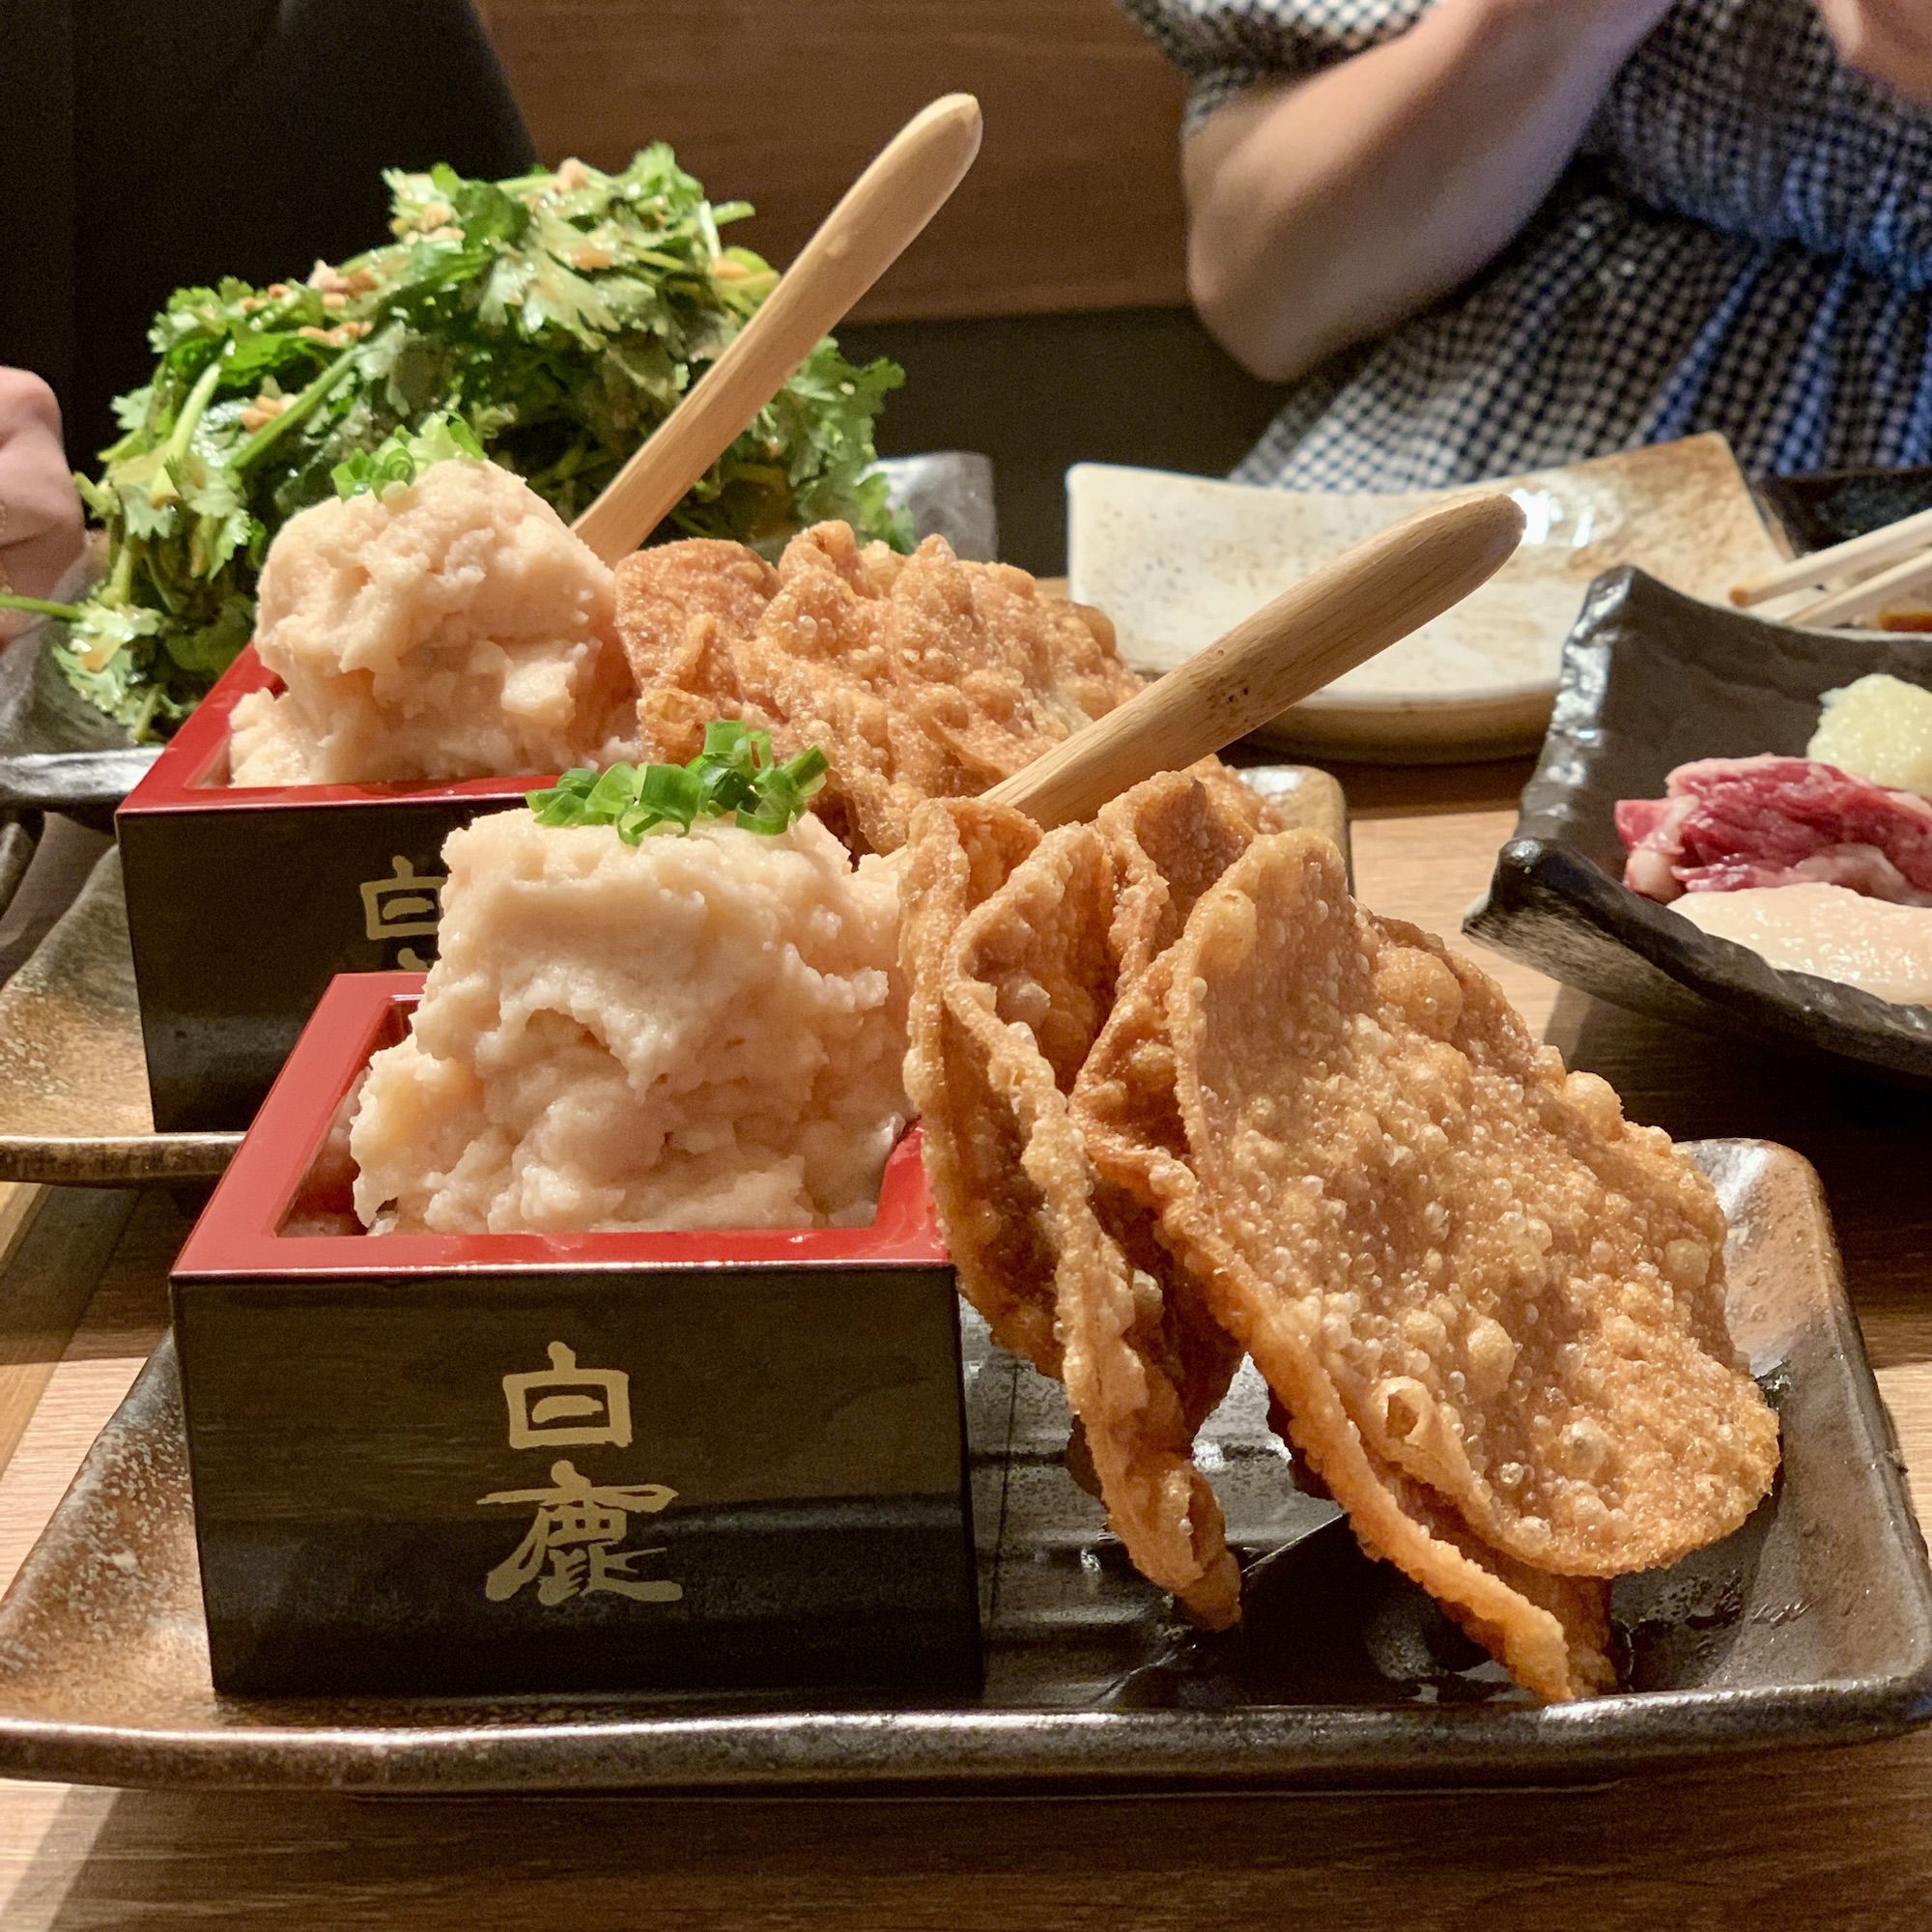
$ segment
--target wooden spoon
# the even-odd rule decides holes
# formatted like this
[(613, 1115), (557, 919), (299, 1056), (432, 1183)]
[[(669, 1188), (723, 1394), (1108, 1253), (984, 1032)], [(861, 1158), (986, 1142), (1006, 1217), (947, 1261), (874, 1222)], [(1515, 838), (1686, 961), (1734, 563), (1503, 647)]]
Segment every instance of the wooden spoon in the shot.
[(876, 157), (826, 218), (771, 294), (715, 362), (574, 525), (576, 534), (611, 565), (635, 550), (766, 405), (822, 337), (834, 328), (943, 206), (977, 156), (981, 135), (980, 109), (972, 95), (952, 94), (934, 101), (912, 119)]
[(1281, 594), (1183, 665), (1047, 752), (984, 795), (1024, 811), (1045, 829), (1089, 818), (1107, 801), (1156, 772), (1180, 769), (1223, 748), (1447, 610), (1486, 581), (1516, 550), (1523, 529), (1523, 514), (1511, 497), (1492, 493), (1423, 511), (1360, 543)]

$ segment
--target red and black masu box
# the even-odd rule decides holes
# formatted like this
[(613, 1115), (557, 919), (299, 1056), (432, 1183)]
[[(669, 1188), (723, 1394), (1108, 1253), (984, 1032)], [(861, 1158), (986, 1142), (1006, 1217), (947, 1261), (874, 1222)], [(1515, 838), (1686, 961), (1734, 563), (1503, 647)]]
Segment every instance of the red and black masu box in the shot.
[(171, 1288), (213, 1683), (226, 1694), (477, 1693), (851, 1688), (969, 1693), (980, 1682), (980, 1655), (954, 1277), (931, 1208), (913, 1130), (891, 1156), (873, 1221), (845, 1229), (474, 1236), (363, 1234), (353, 1213), (345, 1127), (370, 1054), (403, 1037), (422, 976), (382, 972), (333, 980), (175, 1264)]
[(554, 774), (440, 782), (240, 787), (228, 784), (229, 718), (242, 696), (280, 686), (249, 646), (228, 668), (122, 805), (116, 816), (155, 1124), (161, 1131), (213, 1131), (245, 1128), (327, 982), (335, 973), (426, 968), (435, 956), (442, 880), (439, 854), (449, 832), (484, 813), (515, 808)]

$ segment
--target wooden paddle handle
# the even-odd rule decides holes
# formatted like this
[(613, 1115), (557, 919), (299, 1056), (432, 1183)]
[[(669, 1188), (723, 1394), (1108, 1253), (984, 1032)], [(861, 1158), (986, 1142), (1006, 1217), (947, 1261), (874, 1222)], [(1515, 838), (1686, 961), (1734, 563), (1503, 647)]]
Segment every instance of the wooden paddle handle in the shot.
[(1522, 512), (1508, 495), (1485, 495), (1424, 511), (1359, 544), (1269, 602), (1215, 642), (1118, 708), (1083, 728), (986, 793), (988, 799), (1019, 809), (1045, 828), (1087, 819), (1111, 798), (1157, 772), (1180, 769), (1218, 751), (1444, 611), (1486, 581), (1516, 550), (1523, 529)]
[(609, 564), (636, 549), (781, 387), (790, 375), (920, 233), (964, 177), (978, 153), (982, 128), (980, 108), (972, 95), (951, 94), (931, 103), (901, 129), (836, 206), (764, 302), (705, 374), (573, 526), (578, 535)]

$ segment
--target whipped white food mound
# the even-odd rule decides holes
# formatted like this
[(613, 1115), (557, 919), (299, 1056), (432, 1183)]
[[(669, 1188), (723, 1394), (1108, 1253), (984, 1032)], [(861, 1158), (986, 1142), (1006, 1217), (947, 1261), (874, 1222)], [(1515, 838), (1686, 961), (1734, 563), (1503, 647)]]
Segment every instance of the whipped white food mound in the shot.
[(1712, 934), (1750, 948), (1775, 966), (1854, 985), (1893, 1003), (1932, 1005), (1932, 908), (1899, 905), (1827, 883), (1799, 883), (1726, 892), (1692, 893), (1674, 900), (1670, 909)]
[(286, 684), (283, 694), (252, 693), (236, 705), (231, 724), (231, 782), (237, 785), (382, 781), (547, 773), (618, 758), (637, 739), (635, 682), (615, 634), (611, 571), (518, 476), (493, 463), (460, 458), (429, 465), (412, 483), (314, 505), (289, 520), (270, 546), (260, 580), (255, 641), (260, 657)]
[(779, 1227), (869, 1221), (884, 1162), (911, 1112), (901, 1085), (907, 995), (896, 963), (897, 888), (880, 860), (853, 861), (813, 816), (775, 838), (703, 821), (688, 838), (654, 834), (628, 847), (610, 827), (543, 828), (523, 810), (483, 818), (448, 838), (440, 952), (407, 1039), (373, 1058), (351, 1131), (356, 1213), (373, 1232), (509, 1232)]

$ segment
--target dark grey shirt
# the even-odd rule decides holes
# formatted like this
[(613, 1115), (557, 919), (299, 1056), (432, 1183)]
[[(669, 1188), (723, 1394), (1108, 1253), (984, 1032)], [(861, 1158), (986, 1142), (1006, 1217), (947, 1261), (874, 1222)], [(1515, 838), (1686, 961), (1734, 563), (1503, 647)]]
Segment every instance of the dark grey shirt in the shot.
[(531, 166), (530, 145), (480, 25), (461, 0), (0, 0), (0, 362), (34, 369), (52, 383), (62, 404), (70, 459), (83, 469), (117, 433), (108, 400), (147, 380), (154, 358), (145, 337), (150, 321), (175, 288), (234, 274), (255, 282), (306, 276), (316, 259), (337, 260), (386, 239), (387, 199), (381, 169), (446, 160), (466, 174), (504, 177)]

